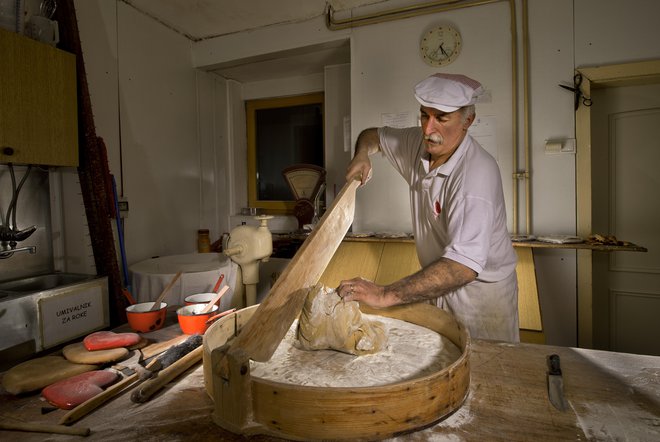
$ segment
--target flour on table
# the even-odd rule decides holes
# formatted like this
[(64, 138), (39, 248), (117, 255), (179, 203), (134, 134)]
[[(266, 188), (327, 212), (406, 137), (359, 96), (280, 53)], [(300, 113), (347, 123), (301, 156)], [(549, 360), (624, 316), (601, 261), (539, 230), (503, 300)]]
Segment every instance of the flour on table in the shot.
[(332, 350), (307, 351), (297, 348), (296, 337), (297, 319), (292, 325), (270, 360), (266, 362), (250, 361), (251, 377), (270, 381), (304, 386), (325, 387), (361, 387), (386, 385), (434, 374), (455, 362), (462, 354), (461, 350), (446, 337), (424, 327), (397, 319), (365, 314), (363, 316), (369, 320), (382, 322), (387, 332), (387, 346), (377, 353), (357, 356)]

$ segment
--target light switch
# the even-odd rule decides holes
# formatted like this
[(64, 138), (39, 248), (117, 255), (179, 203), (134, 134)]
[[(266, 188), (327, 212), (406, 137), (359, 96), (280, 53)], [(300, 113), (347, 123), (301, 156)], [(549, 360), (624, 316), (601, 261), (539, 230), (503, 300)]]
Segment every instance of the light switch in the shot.
[(562, 145), (561, 150), (561, 152), (566, 153), (575, 153), (576, 149), (576, 140), (573, 138), (568, 138), (570, 139), (566, 139)]

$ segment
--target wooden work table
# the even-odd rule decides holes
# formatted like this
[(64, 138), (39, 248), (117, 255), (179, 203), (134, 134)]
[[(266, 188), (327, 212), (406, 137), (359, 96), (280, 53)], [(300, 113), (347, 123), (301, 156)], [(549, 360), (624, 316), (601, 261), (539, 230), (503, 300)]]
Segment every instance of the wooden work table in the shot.
[[(389, 440), (442, 441), (503, 441), (614, 440), (645, 441), (660, 440), (660, 357), (636, 355), (531, 344), (512, 344), (477, 340), (472, 342), (470, 355), (471, 377), (468, 398), (454, 414), (428, 428)], [(137, 404), (130, 402), (130, 391), (117, 397), (74, 425), (91, 429), (90, 437), (83, 437), (7, 431), (0, 431), (2, 440), (35, 441), (67, 441), (74, 440), (105, 441), (185, 441), (234, 440), (276, 441), (280, 439), (264, 436), (255, 436), (249, 439), (235, 435), (217, 426), (211, 419), (213, 404), (204, 387), (203, 371), (200, 363), (169, 385), (147, 403)], [(61, 409), (42, 415), (41, 410), (46, 404), (35, 394), (16, 398), (2, 391), (0, 398), (0, 419), (4, 422), (56, 424), (65, 412)], [(570, 406), (568, 411), (560, 412), (551, 405), (547, 397), (546, 380), (546, 357), (553, 353), (559, 354), (562, 360), (565, 396)], [(167, 338), (179, 332), (178, 325), (173, 324), (160, 331), (149, 334), (152, 339)]]

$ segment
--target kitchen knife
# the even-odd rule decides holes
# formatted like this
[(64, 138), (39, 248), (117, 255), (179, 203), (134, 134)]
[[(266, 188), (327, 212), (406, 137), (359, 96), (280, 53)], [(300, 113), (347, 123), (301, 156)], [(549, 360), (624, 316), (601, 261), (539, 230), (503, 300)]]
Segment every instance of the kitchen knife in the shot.
[(553, 354), (548, 357), (549, 370), (547, 375), (548, 389), (548, 396), (550, 401), (554, 407), (561, 411), (566, 411), (568, 408), (568, 404), (564, 397), (562, 373), (560, 363), (560, 358), (557, 354)]

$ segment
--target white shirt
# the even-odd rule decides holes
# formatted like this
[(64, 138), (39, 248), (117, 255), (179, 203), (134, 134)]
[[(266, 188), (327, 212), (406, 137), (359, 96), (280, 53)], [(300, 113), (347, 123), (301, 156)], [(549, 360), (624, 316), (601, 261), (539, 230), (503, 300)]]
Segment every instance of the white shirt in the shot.
[[(506, 212), (499, 168), (494, 158), (468, 134), (446, 163), (429, 172), (429, 157), (425, 151), (421, 127), (399, 129), (384, 127), (378, 130), (381, 149), (389, 160), (409, 184), (414, 237), (421, 266), (425, 267), (443, 257), (465, 265), (477, 273), (476, 280), (448, 296), (438, 297), (438, 304), (456, 314), (477, 337), (511, 340), (517, 341), (517, 281), (515, 275), (517, 256), (512, 246), (506, 223)], [(501, 326), (508, 330), (503, 334), (496, 332), (484, 332), (483, 327), (471, 327), (473, 322), (482, 322), (495, 314), (500, 320)], [(500, 300), (489, 299), (487, 308), (476, 308), (475, 294), (491, 293), (497, 286)], [(510, 328), (511, 321), (515, 321), (515, 330)], [(474, 318), (475, 314), (483, 317), (478, 320)], [(493, 308), (502, 310), (496, 314)], [(492, 316), (488, 321), (493, 322)]]

